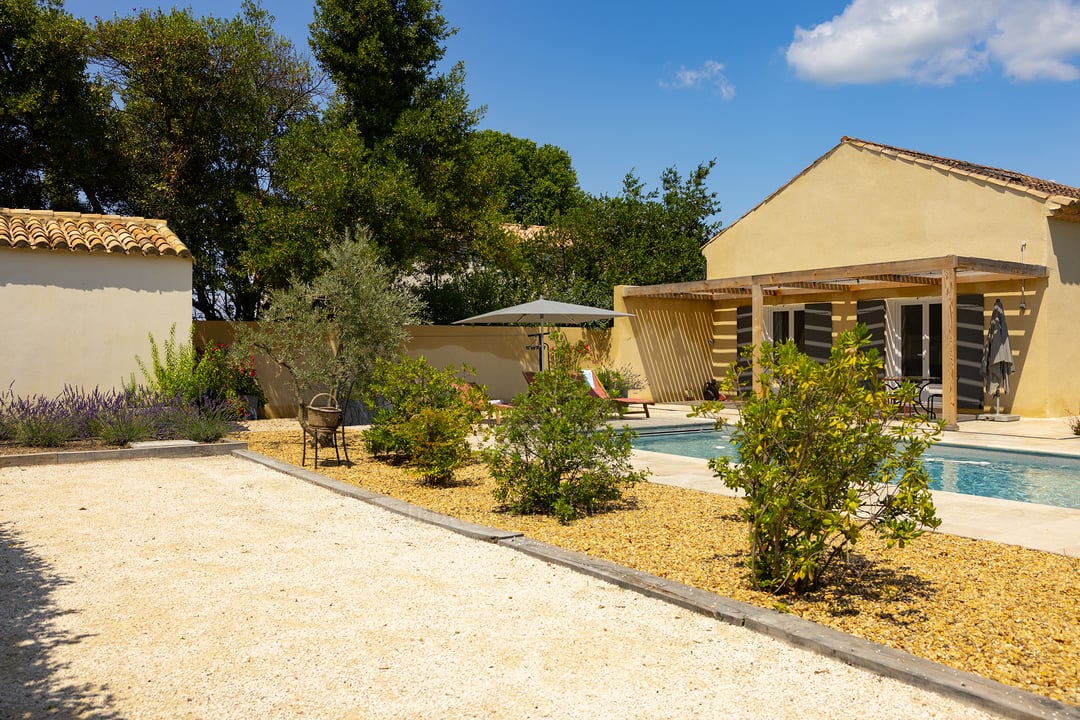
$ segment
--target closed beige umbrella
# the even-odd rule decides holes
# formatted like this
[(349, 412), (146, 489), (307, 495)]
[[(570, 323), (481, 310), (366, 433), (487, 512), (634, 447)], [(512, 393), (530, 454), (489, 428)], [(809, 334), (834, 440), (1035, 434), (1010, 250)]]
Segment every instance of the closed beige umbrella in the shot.
[(1004, 309), (999, 298), (995, 303), (992, 313), (984, 347), (982, 366), (986, 393), (995, 396), (995, 411), (1000, 414), (1000, 396), (1009, 392), (1009, 375), (1015, 371)]

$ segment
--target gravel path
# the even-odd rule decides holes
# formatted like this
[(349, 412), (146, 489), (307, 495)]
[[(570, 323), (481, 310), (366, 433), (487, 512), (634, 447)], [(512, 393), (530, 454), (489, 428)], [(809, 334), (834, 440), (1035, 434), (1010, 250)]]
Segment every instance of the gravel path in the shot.
[(693, 718), (988, 718), (981, 711), (540, 561), (503, 547), (485, 544), (345, 498), (240, 459), (215, 457), (0, 468), (0, 717), (147, 718)]

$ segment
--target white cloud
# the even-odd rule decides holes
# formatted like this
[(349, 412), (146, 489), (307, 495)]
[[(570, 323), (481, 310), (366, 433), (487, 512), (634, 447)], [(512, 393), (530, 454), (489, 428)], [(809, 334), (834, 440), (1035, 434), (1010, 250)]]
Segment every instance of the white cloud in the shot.
[(1038, 4), (1038, 13), (1026, 3), (1020, 3), (1002, 16), (997, 24), (998, 33), (988, 40), (990, 51), (1002, 64), (1006, 74), (1013, 79), (1024, 81), (1042, 79), (1069, 81), (1080, 78), (1080, 68), (1066, 60), (1080, 55), (1080, 4), (1063, 0), (1055, 0)]
[(1017, 80), (1072, 80), (1080, 77), (1080, 70), (1071, 60), (1080, 57), (1080, 0), (853, 0), (840, 15), (808, 29), (797, 27), (786, 54), (788, 62), (802, 77), (822, 83), (876, 83), (901, 80), (948, 85), (958, 78), (984, 72), (992, 62), (1000, 65), (1007, 76)]
[(677, 89), (699, 87), (703, 85), (715, 85), (723, 100), (731, 100), (735, 95), (735, 88), (726, 77), (723, 71), (725, 66), (718, 62), (709, 59), (700, 68), (692, 69), (682, 66), (676, 73), (673, 81), (660, 81), (661, 87)]

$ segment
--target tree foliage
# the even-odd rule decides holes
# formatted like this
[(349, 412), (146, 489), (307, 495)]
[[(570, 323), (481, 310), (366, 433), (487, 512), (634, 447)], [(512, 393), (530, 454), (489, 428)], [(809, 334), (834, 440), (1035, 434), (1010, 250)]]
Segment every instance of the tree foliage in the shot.
[(537, 374), (527, 391), (514, 399), (512, 408), (504, 413), (502, 422), (494, 428), (494, 440), (484, 449), (484, 458), (496, 483), (495, 497), (513, 512), (552, 514), (567, 523), (582, 513), (592, 513), (621, 498), (623, 490), (644, 479), (645, 473), (632, 470), (630, 463), (631, 445), (634, 434), (630, 429), (616, 430), (607, 423), (609, 412), (608, 401), (592, 396), (579, 371), (589, 351), (584, 343), (571, 344), (557, 332), (549, 336), (553, 344), (549, 368)]
[(246, 243), (238, 194), (256, 192), (268, 184), (275, 139), (283, 134), (289, 123), (312, 112), (316, 87), (309, 70), (288, 41), (273, 32), (269, 15), (249, 0), (238, 17), (228, 20), (192, 17), (190, 10), (142, 11), (136, 15), (99, 21), (94, 29), (93, 60), (101, 66), (104, 80), (117, 103), (116, 114), (123, 139), (122, 156), (130, 173), (130, 191), (121, 206), (128, 213), (166, 218), (195, 256), (193, 301), (197, 311), (209, 319), (252, 318), (263, 296), (264, 284), (240, 262)]
[(431, 84), (436, 64), (445, 54), (444, 43), (452, 33), (440, 11), (438, 0), (316, 0), (314, 21), (311, 26), (311, 43), (316, 59), (332, 78), (345, 102), (348, 121), (353, 121), (361, 137), (372, 146), (396, 132), (399, 120), (408, 110), (420, 108), (428, 99), (426, 91)]
[(485, 180), (499, 199), (499, 211), (507, 221), (523, 226), (550, 225), (584, 202), (585, 197), (580, 188), (569, 154), (563, 149), (547, 144), (538, 146), (535, 142), (492, 130), (480, 130), (471, 139), (473, 152), (485, 159), (480, 170), (488, 175)]
[(700, 248), (719, 229), (713, 218), (720, 207), (706, 185), (712, 162), (700, 166), (684, 180), (674, 167), (663, 171), (660, 189), (650, 190), (632, 173), (625, 176), (622, 194), (614, 197), (586, 195), (550, 225), (530, 232), (527, 238), (508, 236), (501, 245), (488, 248), (485, 263), (500, 266), (508, 284), (518, 289), (516, 302), (542, 295), (569, 302), (611, 308), (613, 287), (622, 284), (650, 284), (701, 279), (705, 270)]
[(91, 34), (85, 23), (65, 13), (60, 3), (49, 0), (3, 0), (0, 4), (0, 188), (0, 206), (100, 212), (113, 205), (121, 195), (124, 184), (123, 163), (117, 161), (119, 142), (108, 109), (108, 92), (88, 76), (85, 50)]
[[(370, 228), (385, 257), (403, 270), (436, 276), (454, 271), (466, 263), (478, 229), (493, 222), (494, 201), (484, 189), (480, 171), (470, 150), (470, 137), (481, 113), (470, 108), (464, 88), (464, 67), (459, 63), (443, 74), (435, 69), (445, 52), (444, 41), (453, 33), (432, 0), (318, 0), (311, 42), (316, 57), (338, 87), (338, 101), (321, 123), (307, 128), (317, 142), (304, 142), (282, 179), (287, 192), (303, 197), (304, 190), (313, 187), (311, 167), (323, 168), (343, 157), (348, 165), (348, 174), (322, 171), (315, 180), (332, 194), (332, 204), (344, 210), (329, 223), (361, 223)], [(318, 149), (320, 144), (335, 153), (329, 157)], [(331, 142), (319, 143), (319, 136), (332, 138)], [(315, 155), (307, 157), (304, 149), (315, 149)]]
[[(737, 463), (720, 457), (709, 464), (728, 487), (745, 492), (747, 503), (743, 514), (749, 525), (751, 578), (756, 587), (776, 592), (801, 592), (816, 588), (836, 562), (843, 560), (865, 530), (872, 530), (891, 544), (903, 545), (938, 525), (922, 454), (940, 436), (941, 424), (924, 424), (924, 418), (901, 416), (897, 409), (914, 398), (915, 388), (909, 384), (894, 393), (885, 388), (878, 375), (883, 363), (875, 350), (867, 348), (869, 333), (862, 325), (839, 334), (828, 362), (821, 364), (799, 352), (794, 343), (764, 344), (758, 350), (761, 366), (761, 393), (747, 397), (731, 438), (737, 449)], [(710, 412), (716, 405), (705, 404), (697, 412)]]
[[(337, 88), (327, 100), (313, 70), (272, 27), (272, 18), (251, 0), (234, 19), (196, 18), (190, 10), (141, 11), (88, 24), (67, 14), (56, 0), (3, 0), (0, 87), (0, 205), (121, 213), (164, 218), (194, 253), (193, 299), (196, 315), (211, 319), (256, 320), (274, 289), (286, 288), (295, 277), (308, 282), (324, 269), (322, 251), (343, 233), (364, 225), (383, 260), (414, 283), (428, 306), (424, 321), (446, 322), (540, 295), (610, 307), (612, 285), (699, 278), (699, 246), (711, 233), (715, 201), (704, 185), (711, 163), (684, 180), (672, 169), (663, 173), (660, 190), (649, 191), (630, 174), (620, 196), (592, 198), (581, 191), (566, 151), (477, 127), (483, 109), (470, 108), (463, 65), (441, 66), (451, 33), (437, 0), (318, 0), (312, 30), (313, 57)], [(506, 230), (507, 223), (547, 228), (527, 237)]]
[(368, 234), (361, 232), (355, 238), (341, 237), (324, 251), (325, 270), (310, 282), (298, 281), (288, 288), (271, 293), (270, 304), (257, 327), (237, 326), (236, 351), (244, 355), (255, 347), (293, 374), (298, 404), (303, 403), (322, 388), (332, 392), (343, 408), (356, 390), (362, 392), (370, 382), (378, 360), (399, 357), (408, 338), (407, 325), (417, 322), (418, 302), (410, 291), (397, 284), (393, 273), (377, 259)]

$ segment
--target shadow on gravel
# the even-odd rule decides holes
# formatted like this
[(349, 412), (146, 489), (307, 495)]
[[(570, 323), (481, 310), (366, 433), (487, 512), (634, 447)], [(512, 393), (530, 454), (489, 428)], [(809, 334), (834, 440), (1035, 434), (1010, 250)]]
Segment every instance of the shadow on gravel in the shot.
[(858, 605), (867, 603), (883, 605), (898, 601), (912, 605), (898, 612), (881, 611), (876, 613), (877, 618), (898, 626), (907, 626), (927, 620), (926, 614), (919, 606), (919, 601), (931, 600), (936, 590), (935, 584), (903, 568), (892, 567), (881, 561), (875, 561), (856, 553), (851, 553), (846, 564), (836, 568), (833, 574), (825, 580), (823, 591), (807, 593), (803, 599), (828, 603), (831, 607), (830, 614), (837, 616), (859, 615)]
[(120, 720), (121, 716), (112, 708), (113, 698), (105, 686), (72, 684), (60, 679), (66, 667), (54, 658), (57, 647), (82, 641), (87, 636), (74, 636), (56, 627), (56, 619), (72, 611), (57, 607), (52, 597), (55, 590), (69, 582), (54, 574), (46, 562), (39, 558), (9, 523), (0, 523), (0, 616), (0, 716), (7, 718), (76, 717), (92, 720)]

